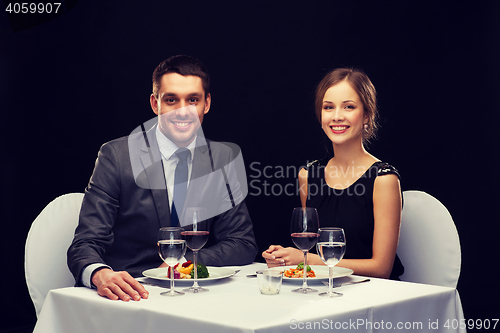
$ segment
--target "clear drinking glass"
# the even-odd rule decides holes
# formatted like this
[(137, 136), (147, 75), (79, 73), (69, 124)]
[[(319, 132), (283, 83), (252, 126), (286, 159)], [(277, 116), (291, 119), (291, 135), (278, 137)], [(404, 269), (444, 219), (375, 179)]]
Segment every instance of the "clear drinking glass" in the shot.
[(185, 293), (174, 290), (174, 267), (184, 255), (186, 251), (186, 241), (182, 238), (182, 234), (183, 229), (180, 227), (166, 227), (160, 229), (158, 233), (158, 240), (159, 254), (161, 258), (170, 268), (170, 290), (166, 292), (161, 293), (161, 295), (168, 296), (176, 296), (183, 295)]
[(291, 235), (293, 243), (304, 253), (304, 270), (302, 287), (292, 291), (305, 293), (316, 292), (317, 290), (307, 287), (307, 252), (317, 243), (319, 223), (317, 212), (315, 208), (307, 207), (293, 208), (291, 223)]
[(329, 228), (319, 228), (319, 234), (318, 241), (316, 245), (318, 254), (326, 265), (329, 267), (329, 288), (328, 292), (320, 293), (319, 296), (335, 297), (342, 296), (343, 293), (333, 292), (333, 268), (343, 257), (345, 253), (346, 247), (345, 234), (342, 228), (327, 227)]
[(269, 269), (257, 271), (257, 278), (260, 292), (265, 295), (274, 295), (279, 294), (281, 289), (283, 276), (283, 272), (279, 270)]
[(190, 287), (182, 290), (186, 292), (195, 292), (193, 293), (208, 291), (208, 289), (200, 287), (197, 281), (198, 277), (197, 273), (197, 253), (207, 242), (209, 235), (209, 224), (207, 218), (206, 220), (207, 214), (206, 209), (201, 207), (188, 207), (183, 211), (182, 223), (184, 231), (182, 233), (187, 245), (193, 251), (194, 277), (194, 284)]

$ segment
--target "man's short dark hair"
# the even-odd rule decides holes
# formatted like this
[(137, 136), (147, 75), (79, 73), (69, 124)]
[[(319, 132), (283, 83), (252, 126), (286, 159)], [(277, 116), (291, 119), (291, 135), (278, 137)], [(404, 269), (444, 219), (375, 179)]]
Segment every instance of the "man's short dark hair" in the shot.
[(153, 73), (152, 79), (153, 85), (153, 93), (156, 98), (158, 98), (158, 92), (161, 86), (161, 80), (163, 76), (168, 73), (177, 73), (184, 76), (188, 76), (191, 75), (200, 77), (202, 81), (202, 86), (204, 90), (206, 98), (210, 92), (210, 80), (209, 75), (204, 65), (198, 60), (192, 57), (184, 55), (176, 55), (165, 60), (157, 66)]

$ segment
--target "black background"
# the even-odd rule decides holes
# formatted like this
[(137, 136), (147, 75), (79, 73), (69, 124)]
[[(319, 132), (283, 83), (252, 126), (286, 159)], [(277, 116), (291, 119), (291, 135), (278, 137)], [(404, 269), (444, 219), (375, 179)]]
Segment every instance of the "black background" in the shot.
[(299, 205), (298, 196), (279, 192), (283, 187), (295, 183), (295, 173), (302, 164), (325, 155), (325, 140), (313, 113), (313, 93), (315, 86), (326, 72), (338, 66), (355, 66), (367, 72), (378, 90), (382, 125), (378, 139), (368, 148), (375, 156), (396, 166), (401, 173), (403, 190), (419, 189), (435, 196), (448, 208), (454, 219), (461, 239), (462, 253), (462, 271), (458, 286), (466, 319), (498, 318), (498, 222), (498, 153), (496, 147), (500, 109), (498, 105), (500, 40), (500, 1), (451, 2), (393, 1), (311, 1), (307, 2), (263, 1), (221, 3), (185, 1), (90, 1), (63, 1), (62, 14), (44, 23), (48, 18), (25, 14), (10, 15), (0, 12), (1, 207), (2, 237), (2, 299), (8, 303), (1, 312), (1, 332), (31, 331), (36, 319), (24, 280), (24, 242), (31, 223), (45, 206), (57, 196), (71, 192), (83, 192), (91, 174), (98, 149), (102, 143), (129, 134), (136, 126), (154, 117), (149, 105), (152, 73), (157, 64), (171, 55), (186, 54), (199, 58), (208, 68), (212, 79), (212, 107), (203, 124), (207, 138), (240, 144), (251, 184), (247, 200), (261, 252), (271, 243), (290, 244), (288, 229), (291, 208)]

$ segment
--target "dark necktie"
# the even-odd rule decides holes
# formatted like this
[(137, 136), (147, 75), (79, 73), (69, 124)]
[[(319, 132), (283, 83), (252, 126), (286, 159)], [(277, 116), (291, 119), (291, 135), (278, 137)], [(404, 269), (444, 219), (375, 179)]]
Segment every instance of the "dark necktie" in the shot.
[(182, 216), (182, 212), (187, 192), (188, 171), (188, 167), (187, 160), (191, 153), (188, 149), (184, 148), (179, 148), (175, 153), (179, 160), (176, 167), (175, 171), (174, 190), (174, 198), (172, 206), (171, 223), (172, 226), (177, 226), (179, 223), (180, 216)]

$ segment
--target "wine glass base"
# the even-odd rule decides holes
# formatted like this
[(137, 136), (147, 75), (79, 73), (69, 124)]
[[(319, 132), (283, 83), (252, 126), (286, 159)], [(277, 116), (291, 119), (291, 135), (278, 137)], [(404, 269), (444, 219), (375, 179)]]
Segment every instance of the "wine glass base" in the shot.
[(292, 292), (305, 293), (303, 294), (309, 293), (313, 293), (318, 291), (317, 289), (309, 288), (311, 287), (304, 288), (303, 287), (296, 289), (292, 290)]
[(202, 292), (206, 292), (210, 290), (202, 287), (191, 287), (181, 290), (184, 292), (197, 293)]
[(330, 293), (328, 292), (325, 292), (318, 294), (320, 296), (333, 298), (334, 297), (339, 297), (344, 295), (342, 293), (334, 292)]
[(185, 294), (186, 293), (178, 291), (176, 290), (171, 290), (164, 292), (160, 293), (161, 296), (171, 296), (169, 297), (177, 296), (181, 296)]

